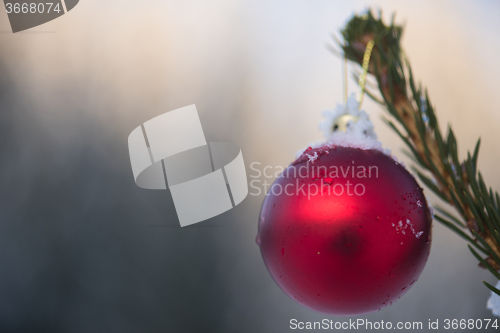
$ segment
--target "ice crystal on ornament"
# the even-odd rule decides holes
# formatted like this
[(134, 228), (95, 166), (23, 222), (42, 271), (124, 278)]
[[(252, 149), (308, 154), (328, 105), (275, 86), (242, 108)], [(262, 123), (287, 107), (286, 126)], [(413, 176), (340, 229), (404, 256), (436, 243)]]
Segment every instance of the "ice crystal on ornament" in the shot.
[[(406, 168), (406, 166), (404, 162), (399, 160), (396, 156), (392, 155), (393, 160), (395, 161), (396, 165), (400, 165)], [(386, 151), (388, 150), (388, 153), (386, 152), (386, 155), (392, 156), (391, 155), (390, 149), (389, 151), (387, 148)]]
[[(382, 144), (377, 139), (372, 122), (370, 120), (368, 114), (364, 111), (359, 109), (359, 104), (356, 98), (355, 94), (351, 94), (346, 105), (338, 104), (336, 108), (332, 110), (327, 110), (323, 111), (324, 120), (320, 123), (319, 127), (324, 134), (326, 141), (318, 141), (310, 144), (308, 147), (317, 148), (324, 146), (338, 146), (355, 148), (359, 148), (364, 150), (375, 149), (383, 152), (389, 156), (391, 151), (382, 149)], [(297, 152), (296, 157), (298, 158), (304, 153), (305, 148)]]
[[(491, 295), (487, 302), (487, 309), (491, 310), (493, 314), (494, 315), (500, 317), (500, 296), (496, 294), (495, 294), (492, 290)], [(498, 289), (500, 289), (500, 280), (496, 285), (495, 287)]]
[(318, 153), (316, 152), (315, 151), (313, 155), (309, 155), (309, 154), (307, 155), (309, 159), (310, 162), (313, 162), (318, 159)]
[(414, 228), (414, 226), (409, 219), (406, 219), (406, 225), (401, 219), (397, 224), (393, 223), (392, 222), (392, 226), (395, 227), (395, 228), (398, 233), (400, 232), (404, 235), (406, 234), (406, 230), (409, 229), (413, 235), (415, 235), (416, 238), (419, 239), (423, 233), (423, 231), (416, 232), (416, 231)]

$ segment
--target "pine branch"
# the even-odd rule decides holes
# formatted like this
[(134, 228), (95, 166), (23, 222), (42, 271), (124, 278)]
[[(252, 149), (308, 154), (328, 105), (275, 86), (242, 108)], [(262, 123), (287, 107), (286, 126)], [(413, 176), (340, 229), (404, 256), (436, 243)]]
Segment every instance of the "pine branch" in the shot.
[[(375, 43), (367, 72), (376, 79), (381, 98), (377, 98), (373, 93), (368, 95), (382, 104), (395, 121), (386, 120), (389, 126), (396, 131), (409, 149), (408, 153), (420, 168), (416, 170), (419, 177), (431, 191), (435, 192), (440, 198), (454, 207), (460, 216), (462, 222), (440, 208), (440, 215), (436, 215), (437, 220), (468, 241), (475, 248), (487, 256), (482, 257), (469, 245), (471, 252), (480, 262), (480, 266), (489, 269), (495, 277), (499, 277), (500, 261), (500, 196), (486, 185), (477, 167), (480, 139), (477, 143), (473, 153), (468, 155), (466, 159), (460, 161), (458, 155), (458, 142), (450, 126), (446, 138), (442, 135), (434, 109), (430, 101), (427, 90), (423, 90), (420, 84), (416, 85), (409, 61), (405, 57), (401, 44), (403, 27), (394, 24), (394, 15), (390, 25), (386, 25), (381, 18), (381, 12), (376, 18), (370, 10), (360, 16), (355, 15), (341, 32), (345, 42), (337, 43), (348, 59), (360, 65), (367, 45), (372, 39)], [(488, 288), (500, 295), (499, 290), (486, 284)], [(432, 174), (428, 178), (424, 173)], [(468, 228), (471, 236), (466, 234)]]

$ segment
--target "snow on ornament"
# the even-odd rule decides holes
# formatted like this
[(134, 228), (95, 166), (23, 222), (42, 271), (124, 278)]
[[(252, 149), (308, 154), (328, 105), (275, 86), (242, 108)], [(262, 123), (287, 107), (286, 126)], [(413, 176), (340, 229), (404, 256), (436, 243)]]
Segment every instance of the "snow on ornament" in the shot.
[(261, 208), (257, 240), (265, 263), (271, 275), (284, 292), (297, 302), (313, 310), (334, 315), (357, 315), (376, 311), (393, 303), (409, 290), (421, 274), (429, 255), (431, 243), (431, 213), (422, 189), (411, 174), (387, 152), (383, 150), (367, 114), (361, 110), (353, 94), (345, 105), (340, 105), (334, 110), (323, 113), (326, 119), (320, 126), (326, 136), (326, 141), (316, 143), (299, 153), (296, 160), (278, 177), (270, 188)]

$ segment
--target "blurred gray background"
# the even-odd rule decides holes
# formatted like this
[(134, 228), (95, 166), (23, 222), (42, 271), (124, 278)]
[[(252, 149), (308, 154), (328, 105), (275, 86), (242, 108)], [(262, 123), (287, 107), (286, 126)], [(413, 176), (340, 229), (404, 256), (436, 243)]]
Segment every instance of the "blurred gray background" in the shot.
[[(492, 188), (500, 189), (498, 142), (500, 138), (498, 42), (500, 6), (498, 1), (449, 1), (217, 0), (140, 1), (123, 0), (82, 0), (71, 12), (54, 21), (25, 32), (12, 35), (3, 5), (0, 12), (0, 332), (289, 332), (289, 320), (314, 321), (330, 317), (299, 306), (275, 286), (264, 265), (255, 241), (258, 213), (263, 196), (250, 196), (232, 211), (190, 227), (180, 228), (169, 192), (138, 189), (133, 180), (127, 148), (127, 137), (136, 126), (161, 113), (196, 103), (208, 141), (235, 141), (242, 149), (247, 167), (256, 160), (264, 165), (285, 166), (293, 160), (294, 152), (321, 137), (317, 127), (321, 117), (320, 111), (342, 102), (342, 61), (327, 51), (326, 46), (352, 14), (369, 6), (383, 9), (387, 19), (394, 10), (399, 22), (406, 22), (404, 45), (416, 75), (427, 86), (444, 130), (449, 121), (458, 137), (462, 156), (482, 137), (479, 166)], [(496, 282), (487, 271), (480, 269), (462, 239), (435, 222), (432, 250), (427, 266), (418, 282), (399, 302), (379, 312), (359, 317), (375, 321), (415, 321), (493, 318), (484, 305), (490, 294), (481, 281)], [(364, 109), (370, 113), (381, 141), (403, 159), (401, 141), (379, 120), (384, 111), (365, 98)], [(350, 92), (356, 92), (355, 83), (350, 80)]]

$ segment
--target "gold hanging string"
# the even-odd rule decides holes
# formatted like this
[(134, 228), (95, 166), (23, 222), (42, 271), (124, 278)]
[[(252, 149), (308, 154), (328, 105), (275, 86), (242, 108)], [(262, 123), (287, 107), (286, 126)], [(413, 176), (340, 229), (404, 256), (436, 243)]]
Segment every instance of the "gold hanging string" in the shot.
[[(347, 71), (348, 60), (346, 55), (344, 51), (344, 53), (344, 76), (344, 105), (347, 105), (348, 95), (348, 69)], [(344, 50), (346, 46), (346, 43), (344, 40)]]
[(357, 96), (357, 100), (359, 104), (359, 109), (361, 109), (362, 104), (365, 91), (366, 81), (368, 70), (371, 54), (375, 43), (374, 40), (370, 40), (367, 45), (365, 51), (363, 58), (362, 67), (363, 71), (360, 77), (359, 76), (359, 81), (358, 83), (360, 87), (360, 91), (359, 91)]

